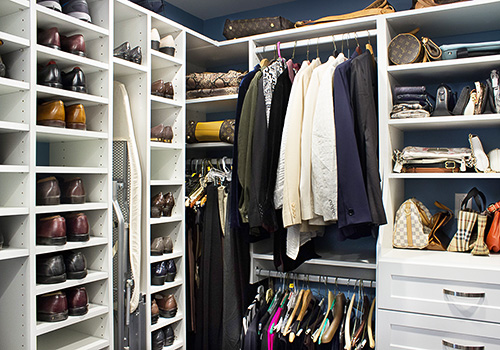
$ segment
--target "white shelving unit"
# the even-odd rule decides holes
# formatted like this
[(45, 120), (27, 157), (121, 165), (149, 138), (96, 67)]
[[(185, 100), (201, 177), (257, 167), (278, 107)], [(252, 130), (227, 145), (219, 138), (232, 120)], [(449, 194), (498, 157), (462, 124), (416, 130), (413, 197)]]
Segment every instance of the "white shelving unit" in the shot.
[[(174, 328), (176, 349), (182, 348), (186, 338), (184, 313), (185, 307), (184, 210), (184, 180), (185, 100), (184, 96), (185, 84), (185, 32), (183, 27), (167, 19), (125, 0), (114, 0), (114, 48), (128, 40), (132, 47), (141, 46), (143, 56), (141, 65), (115, 58), (113, 59), (114, 79), (125, 84), (130, 98), (132, 116), (143, 176), (142, 225), (142, 264), (141, 291), (146, 294), (147, 324), (146, 328), (147, 336), (146, 349), (151, 349), (151, 337), (152, 333), (170, 324)], [(157, 292), (165, 295), (174, 294), (178, 305), (177, 315), (173, 318), (161, 318), (155, 325), (151, 325), (151, 302)], [(176, 281), (160, 286), (151, 286), (151, 265), (169, 259), (174, 259), (177, 270)], [(171, 217), (150, 218), (151, 198), (159, 192), (165, 193), (170, 191), (174, 194), (175, 202)], [(150, 44), (151, 28), (157, 28), (162, 38), (170, 33), (174, 38), (176, 51), (173, 57), (151, 49)], [(174, 244), (174, 253), (160, 256), (150, 256), (151, 241), (160, 236), (170, 236)], [(150, 141), (150, 128), (161, 123), (172, 126), (174, 135), (172, 143), (165, 143)], [(168, 82), (172, 82), (174, 90), (173, 99), (152, 95), (150, 89), (151, 83), (159, 79)]]
[[(0, 143), (0, 189), (2, 196), (0, 203), (0, 227), (6, 243), (0, 253), (0, 266), (1, 270), (0, 305), (2, 312), (0, 318), (0, 349), (97, 349), (112, 348), (111, 249), (110, 190), (111, 141), (108, 136), (113, 127), (109, 116), (110, 76), (109, 71), (110, 53), (109, 28), (112, 7), (108, 1), (90, 2), (93, 25), (36, 4), (35, 0), (7, 0), (0, 3), (0, 38), (5, 42), (0, 48), (0, 54), (7, 67), (7, 77), (0, 79), (0, 132), (2, 136)], [(37, 219), (45, 216), (62, 214), (75, 211), (87, 214), (92, 235), (88, 242), (70, 242), (61, 246), (36, 246)], [(48, 292), (62, 290), (72, 286), (86, 286), (90, 304), (88, 314), (57, 322), (37, 322), (37, 296)], [(85, 279), (69, 280), (60, 284), (36, 285), (36, 262), (42, 255), (70, 251), (81, 251), (87, 258), (89, 273)], [(36, 179), (45, 176), (60, 175), (65, 178), (79, 176), (83, 179), (88, 201), (84, 204), (43, 206), (36, 206)], [(40, 126), (36, 124), (37, 107), (45, 97), (70, 103), (83, 102), (86, 111), (88, 131)], [(84, 94), (37, 85), (37, 65), (46, 63), (55, 59), (63, 72), (79, 65), (85, 73), (90, 94)], [(57, 27), (62, 35), (81, 33), (86, 37), (87, 58), (37, 45), (37, 30)]]

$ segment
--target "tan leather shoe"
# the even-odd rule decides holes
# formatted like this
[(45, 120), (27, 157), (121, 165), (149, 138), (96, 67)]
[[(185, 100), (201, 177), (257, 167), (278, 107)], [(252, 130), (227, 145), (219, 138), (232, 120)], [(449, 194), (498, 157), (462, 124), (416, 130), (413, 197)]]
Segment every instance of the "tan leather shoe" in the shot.
[(81, 104), (74, 104), (76, 105), (66, 106), (65, 112), (66, 128), (75, 129), (86, 130), (86, 116), (84, 106)]
[(164, 238), (162, 237), (158, 237), (154, 239), (151, 245), (150, 254), (153, 256), (158, 256), (163, 255), (164, 249)]
[(155, 297), (156, 302), (158, 305), (160, 311), (160, 315), (161, 317), (170, 318), (175, 317), (175, 316), (177, 312), (177, 303), (175, 299), (174, 295), (170, 294), (172, 295), (165, 296), (161, 294), (156, 294)]
[(50, 176), (45, 178), (39, 179), (36, 186), (36, 199), (37, 205), (59, 205), (60, 203), (61, 193), (58, 180), (54, 176)]
[(154, 95), (164, 97), (165, 93), (165, 89), (166, 89), (164, 81), (160, 79), (152, 83), (151, 88), (151, 94)]
[(64, 106), (63, 101), (60, 100), (56, 101), (52, 101), (43, 103), (38, 106), (37, 115), (37, 124), (40, 125), (56, 127), (65, 127), (65, 110)]
[(151, 324), (155, 324), (157, 323), (160, 316), (160, 312), (157, 304), (155, 299), (152, 300), (151, 311)]
[(164, 249), (163, 253), (168, 254), (172, 253), (173, 251), (173, 242), (169, 235), (168, 237), (163, 237), (163, 241)]

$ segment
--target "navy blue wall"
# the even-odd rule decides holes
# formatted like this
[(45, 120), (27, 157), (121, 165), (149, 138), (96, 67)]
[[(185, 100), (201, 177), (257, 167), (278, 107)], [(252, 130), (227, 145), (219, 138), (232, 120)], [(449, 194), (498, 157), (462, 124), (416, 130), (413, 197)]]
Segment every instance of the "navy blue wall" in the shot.
[(203, 33), (204, 24), (203, 20), (186, 12), (179, 8), (170, 4), (163, 0), (163, 11), (161, 14), (165, 17), (196, 31), (200, 33)]

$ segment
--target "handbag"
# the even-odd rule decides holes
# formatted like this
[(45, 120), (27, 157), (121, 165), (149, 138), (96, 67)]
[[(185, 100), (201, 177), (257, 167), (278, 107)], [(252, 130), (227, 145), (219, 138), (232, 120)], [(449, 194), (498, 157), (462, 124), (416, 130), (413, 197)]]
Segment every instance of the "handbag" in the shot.
[[(477, 233), (474, 229), (478, 217), (485, 207), (486, 200), (484, 194), (475, 187), (468, 192), (468, 193), (461, 203), (461, 208), (457, 220), (457, 231), (453, 237), (447, 249), (448, 251), (457, 252), (467, 252), (474, 248), (477, 238)], [(467, 204), (471, 198), (476, 204), (478, 211), (472, 209), (466, 208)]]
[(339, 21), (376, 15), (391, 13), (395, 12), (394, 7), (386, 0), (376, 0), (365, 8), (361, 10), (346, 14), (329, 16), (323, 17), (319, 19), (315, 20), (311, 20), (299, 21), (295, 23), (295, 27), (300, 27), (305, 25), (309, 25)]
[(490, 151), (487, 156), (489, 161), (491, 171), (496, 172), (500, 172), (500, 149), (497, 148)]
[(437, 6), (441, 5), (454, 3), (458, 2), (467, 1), (465, 0), (413, 0), (412, 3), (412, 9), (416, 9), (428, 7)]
[(234, 142), (235, 119), (228, 119), (223, 121), (203, 122), (189, 121), (187, 125), (186, 138), (187, 143), (208, 142), (225, 142), (233, 144)]
[(442, 59), (444, 60), (462, 58), (470, 57), (474, 57), (498, 54), (500, 53), (500, 41), (490, 41), (492, 42), (469, 43), (449, 44), (440, 46), (443, 53)]
[(393, 119), (414, 118), (430, 117), (430, 112), (426, 110), (423, 106), (418, 103), (400, 103), (393, 106), (390, 117)]
[(397, 65), (414, 63), (425, 62), (441, 59), (442, 51), (431, 39), (424, 37), (420, 40), (414, 35), (418, 32), (419, 28), (418, 28), (411, 32), (399, 34), (391, 40), (388, 49), (388, 56), (391, 63)]
[(472, 152), (472, 163), (477, 173), (478, 172), (491, 172), (491, 170), (488, 157), (484, 151), (481, 141), (477, 135), (469, 134), (469, 141)]
[(487, 209), (489, 213), (493, 215), (493, 220), (489, 230), (486, 238), (486, 242), (488, 249), (496, 253), (500, 250), (500, 201), (490, 205)]
[(454, 97), (452, 90), (445, 84), (441, 84), (437, 89), (436, 98), (436, 106), (431, 116), (451, 116), (450, 110), (453, 103)]
[(446, 165), (450, 168), (455, 168), (457, 164), (461, 172), (466, 171), (466, 167), (472, 166), (472, 151), (468, 148), (439, 148), (425, 147), (407, 146), (401, 151), (396, 149), (394, 152), (393, 158), (395, 162), (393, 171), (397, 173), (401, 173), (404, 167), (408, 165), (416, 166), (418, 165), (435, 164), (444, 163), (446, 169)]
[(234, 20), (226, 19), (223, 30), (223, 34), (226, 39), (232, 39), (255, 35), (287, 29), (294, 28), (294, 23), (280, 16), (274, 17), (267, 17), (248, 19)]
[(396, 213), (393, 234), (393, 247), (398, 248), (425, 249), (428, 245), (428, 240), (432, 225), (430, 212), (420, 201), (414, 198), (412, 198), (407, 200), (401, 205)]
[(429, 235), (427, 249), (432, 250), (446, 251), (447, 248), (450, 242), (449, 238), (444, 231), (444, 226), (450, 221), (453, 216), (453, 212), (449, 208), (437, 201), (434, 201), (435, 206), (443, 210), (433, 215), (431, 221), (431, 231)]
[(213, 72), (193, 73), (186, 75), (186, 90), (210, 89), (214, 89), (230, 87), (239, 87), (241, 80), (245, 76), (246, 72), (241, 72), (233, 70), (229, 70), (228, 72)]

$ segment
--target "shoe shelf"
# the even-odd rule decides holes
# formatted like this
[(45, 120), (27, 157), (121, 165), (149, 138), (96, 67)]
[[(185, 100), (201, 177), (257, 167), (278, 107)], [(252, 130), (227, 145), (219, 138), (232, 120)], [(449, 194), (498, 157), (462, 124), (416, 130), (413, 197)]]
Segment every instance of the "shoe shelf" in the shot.
[(186, 107), (188, 111), (191, 111), (203, 113), (228, 112), (235, 111), (237, 103), (238, 95), (236, 94), (229, 95), (210, 97), (190, 99), (186, 99)]
[(403, 131), (420, 131), (429, 130), (452, 129), (490, 128), (491, 127), (500, 127), (500, 114), (481, 114), (483, 115), (463, 116), (451, 116), (424, 118), (402, 119), (393, 119), (388, 121), (388, 125), (393, 128)]
[(108, 238), (102, 237), (90, 236), (89, 241), (83, 242), (68, 242), (64, 245), (56, 246), (37, 245), (35, 249), (37, 255), (45, 254), (49, 253), (66, 251), (91, 247), (100, 246), (106, 245), (108, 242)]
[(54, 60), (62, 71), (69, 70), (76, 66), (80, 67), (86, 75), (92, 73), (108, 70), (110, 66), (106, 63), (102, 62), (86, 57), (83, 57), (60, 50), (55, 49), (38, 44), (36, 47), (37, 51), (37, 60), (38, 64), (45, 64), (49, 61)]
[[(35, 5), (37, 13), (37, 21), (38, 27), (49, 28), (54, 26), (58, 27), (59, 31), (68, 34), (83, 34), (86, 40), (93, 40), (105, 36), (109, 36), (109, 30), (95, 24), (86, 22), (40, 5)], [(92, 19), (94, 20), (94, 16), (91, 12)]]
[(153, 142), (150, 143), (150, 148), (153, 150), (166, 150), (164, 149), (171, 150), (175, 150), (179, 151), (183, 149), (182, 145), (175, 144), (173, 143)]
[(36, 295), (40, 295), (81, 285), (99, 281), (105, 280), (109, 278), (109, 274), (107, 272), (95, 271), (89, 269), (86, 277), (82, 279), (67, 279), (64, 283), (46, 284), (36, 284)]
[(123, 76), (139, 74), (146, 73), (147, 71), (147, 66), (137, 64), (117, 57), (113, 57), (113, 72), (115, 76)]
[(97, 96), (89, 94), (77, 92), (40, 85), (37, 85), (37, 97), (43, 99), (59, 99), (63, 101), (70, 101), (73, 103), (82, 103), (86, 105), (94, 105), (107, 104), (109, 103), (109, 99), (105, 97)]
[(105, 306), (89, 303), (88, 309), (88, 313), (84, 315), (80, 316), (68, 316), (68, 319), (58, 322), (43, 322), (37, 321), (36, 330), (36, 335), (39, 336), (69, 326), (94, 318), (108, 314), (109, 310), (108, 306)]
[(94, 210), (99, 210), (108, 209), (109, 206), (107, 202), (87, 202), (83, 204), (68, 204), (54, 205), (36, 206), (35, 210), (36, 214), (43, 214), (59, 212), (85, 211)]
[(0, 54), (5, 54), (11, 52), (29, 48), (30, 44), (30, 40), (19, 36), (0, 31), (0, 38), (3, 42), (3, 45), (0, 46)]
[(29, 256), (29, 250), (25, 248), (24, 249), (7, 247), (4, 245), (2, 249), (0, 251), (0, 261), (4, 260), (20, 258), (24, 258)]
[(150, 185), (153, 186), (182, 186), (183, 184), (183, 182), (175, 180), (151, 180)]
[[(35, 131), (36, 129), (36, 136), (37, 142), (63, 142), (86, 141), (103, 140), (107, 140), (109, 136), (107, 132), (100, 132), (84, 130), (62, 128), (52, 127), (37, 125)], [(0, 122), (0, 129), (2, 124)]]
[[(183, 314), (178, 311), (175, 317), (169, 318), (160, 317), (157, 323), (153, 325), (151, 325), (151, 331), (155, 331), (156, 330), (175, 323), (182, 320), (183, 318)], [(166, 349), (165, 346), (164, 349)]]
[(391, 173), (388, 178), (395, 179), (456, 179), (461, 179), (482, 180), (487, 179), (492, 180), (496, 180), (500, 179), (500, 173), (488, 173), (461, 172), (457, 173), (420, 173), (416, 174), (412, 173), (411, 174), (405, 173)]
[(186, 144), (186, 148), (189, 150), (206, 150), (210, 149), (215, 150), (219, 149), (224, 150), (228, 150), (233, 148), (233, 144), (222, 142), (202, 142), (204, 143)]
[(29, 7), (29, 0), (7, 0), (2, 2), (0, 6), (0, 12), (3, 16), (7, 16), (13, 14), (19, 13), (21, 11), (27, 10)]
[(73, 174), (77, 175), (86, 174), (97, 174), (102, 175), (108, 173), (108, 169), (101, 167), (82, 167), (60, 166), (36, 166), (36, 172), (38, 173), (53, 174), (51, 173), (66, 174)]
[(151, 54), (152, 66), (156, 69), (169, 68), (174, 67), (178, 67), (182, 66), (183, 62), (180, 58), (174, 57), (166, 54), (159, 51), (154, 50), (150, 50)]
[(15, 165), (0, 165), (0, 173), (28, 173), (29, 171), (29, 166)]
[(174, 259), (179, 258), (183, 256), (183, 252), (181, 251), (175, 251), (172, 253), (167, 253), (157, 256), (150, 255), (150, 261), (151, 263), (155, 263), (171, 259)]
[(0, 95), (5, 95), (15, 93), (21, 91), (25, 91), (29, 90), (29, 83), (8, 78), (2, 77), (0, 77)]
[(64, 329), (55, 332), (40, 336), (37, 340), (37, 350), (74, 350), (76, 349), (81, 350), (99, 350), (108, 348), (110, 344), (108, 340), (86, 334), (86, 333), (74, 331), (69, 329)]
[(151, 95), (150, 100), (151, 98), (152, 109), (160, 109), (165, 108), (165, 106), (177, 107), (178, 108), (183, 107), (183, 103), (169, 98), (159, 96)]
[(12, 216), (21, 215), (27, 215), (29, 212), (29, 208), (25, 207), (0, 207), (0, 217)]
[(182, 278), (176, 277), (176, 279), (172, 282), (166, 282), (162, 285), (157, 285), (151, 286), (150, 290), (152, 294), (158, 293), (172, 289), (180, 286), (183, 285), (184, 281)]
[(24, 123), (12, 122), (4, 121), (0, 121), (0, 134), (10, 133), (15, 132), (25, 132), (29, 131), (29, 124)]
[[(168, 217), (154, 218), (150, 218), (150, 223), (151, 225), (155, 225), (167, 223), (178, 222), (183, 220), (183, 219), (182, 215), (173, 215), (175, 216)], [(181, 203), (180, 203), (176, 202), (176, 206), (183, 204)]]

